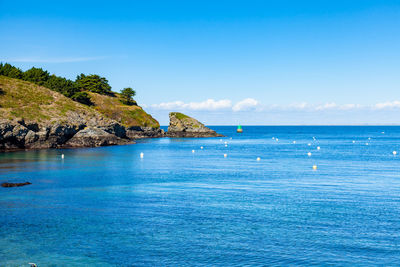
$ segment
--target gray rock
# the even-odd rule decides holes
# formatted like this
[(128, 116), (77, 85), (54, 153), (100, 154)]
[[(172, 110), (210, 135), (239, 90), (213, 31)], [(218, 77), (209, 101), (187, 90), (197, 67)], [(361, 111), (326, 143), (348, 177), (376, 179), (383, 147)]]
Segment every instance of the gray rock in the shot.
[(131, 143), (129, 141), (122, 139), (99, 128), (93, 128), (91, 127), (81, 130), (77, 133), (69, 140), (65, 143), (64, 147), (92, 147), (112, 145), (118, 145)]
[(164, 137), (165, 135), (165, 131), (159, 128), (145, 127), (134, 126), (136, 127), (129, 127), (126, 131), (126, 136), (130, 139), (150, 138), (157, 138)]
[(210, 129), (200, 122), (193, 118), (181, 113), (177, 112), (172, 112), (169, 114), (170, 122), (166, 136), (171, 137), (221, 137), (223, 136)]
[(105, 126), (103, 126), (97, 127), (109, 133), (117, 136), (118, 137), (123, 138), (127, 138), (126, 131), (125, 127), (121, 125), (118, 123), (113, 123)]

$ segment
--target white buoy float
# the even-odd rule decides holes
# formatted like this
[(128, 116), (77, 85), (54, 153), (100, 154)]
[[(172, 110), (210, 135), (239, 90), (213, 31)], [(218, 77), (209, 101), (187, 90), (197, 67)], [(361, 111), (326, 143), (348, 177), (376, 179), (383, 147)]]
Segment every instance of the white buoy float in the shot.
[(203, 146), (199, 147), (202, 149), (203, 149)]
[(192, 153), (195, 153), (195, 150), (192, 150)]
[(368, 143), (364, 144), (367, 146), (370, 144)]
[(275, 137), (272, 137), (272, 139), (275, 139)]
[(257, 161), (260, 161), (262, 159), (259, 157), (257, 157)]
[(225, 147), (228, 147), (227, 143), (226, 145), (225, 143)]
[(393, 153), (392, 151), (393, 155), (397, 155), (397, 151), (393, 151)]
[(355, 143), (354, 139), (352, 142), (353, 143)]
[(311, 146), (311, 143), (308, 143), (308, 146)]
[(317, 150), (320, 150), (320, 147), (318, 145)]
[(317, 170), (317, 165), (313, 165), (312, 169), (313, 167), (313, 170)]
[(385, 134), (384, 130), (382, 133), (381, 131), (381, 134)]
[(293, 144), (296, 144), (296, 141), (293, 141)]
[(62, 153), (61, 158), (64, 159), (64, 154), (63, 155)]
[(142, 151), (140, 154), (140, 158), (144, 158), (144, 153)]
[(227, 154), (224, 154), (224, 158), (228, 157), (227, 156)]
[(274, 140), (279, 141), (279, 139), (277, 138)]
[(227, 144), (227, 141), (225, 141), (224, 144)]
[(312, 154), (313, 153), (309, 152), (306, 154), (310, 157)]
[(371, 140), (370, 136), (368, 139), (369, 140)]

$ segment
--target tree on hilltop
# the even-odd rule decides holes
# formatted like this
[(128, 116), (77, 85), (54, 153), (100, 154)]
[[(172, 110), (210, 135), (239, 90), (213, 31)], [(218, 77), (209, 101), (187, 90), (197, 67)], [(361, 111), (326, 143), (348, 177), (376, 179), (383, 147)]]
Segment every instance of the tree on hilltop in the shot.
[(80, 91), (74, 82), (68, 79), (54, 75), (51, 75), (48, 79), (44, 84), (44, 86), (52, 90), (60, 93), (67, 97), (71, 97), (78, 92)]
[(48, 71), (44, 71), (42, 68), (38, 68), (32, 67), (32, 68), (28, 70), (23, 73), (23, 80), (32, 82), (39, 85), (44, 85), (47, 80), (49, 79), (50, 75)]
[(112, 95), (111, 87), (108, 83), (107, 79), (98, 75), (93, 74), (89, 75), (79, 74), (81, 75), (78, 75), (75, 82), (80, 91), (88, 91), (101, 94), (108, 95)]
[(4, 63), (0, 63), (0, 75), (7, 76), (7, 77), (21, 79), (23, 75), (23, 74), (22, 70), (7, 63), (3, 64)]
[(121, 92), (121, 102), (124, 104), (129, 105), (133, 105), (137, 103), (133, 100), (133, 98), (136, 94), (136, 91), (129, 87), (122, 89)]

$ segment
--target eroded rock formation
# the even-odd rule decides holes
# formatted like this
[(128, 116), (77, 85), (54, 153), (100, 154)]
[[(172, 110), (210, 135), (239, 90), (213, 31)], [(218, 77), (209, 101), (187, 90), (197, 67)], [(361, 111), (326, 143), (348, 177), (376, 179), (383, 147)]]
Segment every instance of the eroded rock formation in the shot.
[(186, 115), (182, 113), (176, 112), (172, 112), (169, 114), (170, 122), (166, 136), (171, 137), (220, 137), (224, 135), (219, 134), (207, 127), (203, 124), (195, 119)]

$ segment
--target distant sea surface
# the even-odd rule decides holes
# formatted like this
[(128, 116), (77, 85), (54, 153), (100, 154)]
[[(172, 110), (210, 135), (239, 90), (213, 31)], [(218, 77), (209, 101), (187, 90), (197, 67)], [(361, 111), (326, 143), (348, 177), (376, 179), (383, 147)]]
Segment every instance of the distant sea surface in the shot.
[(30, 262), (43, 266), (166, 266), (321, 265), (357, 266), (362, 265), (398, 265), (400, 261), (400, 127), (392, 126), (263, 126), (243, 127), (244, 133), (236, 134), (236, 127), (210, 127), (228, 137), (224, 138), (172, 139), (167, 138), (140, 140), (134, 145), (79, 149), (24, 151), (0, 154), (0, 181), (21, 182), (30, 181), (32, 185), (16, 188), (0, 188), (0, 266), (26, 266)]

